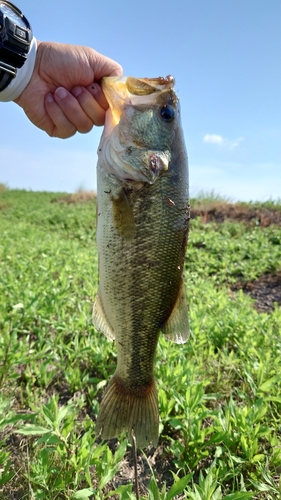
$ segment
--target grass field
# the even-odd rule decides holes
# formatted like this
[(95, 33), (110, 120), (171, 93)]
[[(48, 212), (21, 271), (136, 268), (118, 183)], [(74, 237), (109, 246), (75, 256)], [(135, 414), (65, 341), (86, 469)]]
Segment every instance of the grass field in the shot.
[[(105, 385), (115, 369), (116, 357), (115, 346), (95, 331), (91, 321), (91, 310), (98, 283), (95, 235), (95, 201), (91, 195), (64, 199), (59, 194), (4, 190), (0, 191), (0, 500), (41, 499), (47, 500), (86, 499), (136, 499), (133, 484), (132, 451), (125, 437), (105, 443), (95, 435), (95, 420)], [(207, 222), (198, 217), (191, 221), (190, 237), (186, 257), (185, 279), (188, 297), (191, 334), (189, 342), (183, 346), (171, 344), (161, 337), (158, 348), (155, 371), (159, 391), (160, 433), (159, 446), (137, 453), (141, 498), (150, 500), (191, 499), (196, 500), (281, 499), (281, 309), (276, 303), (268, 313), (258, 312), (250, 295), (234, 290), (235, 282), (254, 281), (264, 274), (281, 272), (281, 225), (262, 227), (257, 220), (248, 224), (227, 219), (223, 223)], [(281, 212), (281, 203), (269, 203), (262, 205)], [(201, 200), (192, 203), (201, 206), (220, 200)]]

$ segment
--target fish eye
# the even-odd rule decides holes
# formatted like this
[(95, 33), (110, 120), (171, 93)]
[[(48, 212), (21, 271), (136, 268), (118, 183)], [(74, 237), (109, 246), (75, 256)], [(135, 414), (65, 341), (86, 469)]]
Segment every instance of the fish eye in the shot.
[(165, 120), (167, 122), (172, 122), (175, 116), (175, 112), (173, 107), (169, 105), (166, 105), (161, 109), (160, 114), (164, 121)]

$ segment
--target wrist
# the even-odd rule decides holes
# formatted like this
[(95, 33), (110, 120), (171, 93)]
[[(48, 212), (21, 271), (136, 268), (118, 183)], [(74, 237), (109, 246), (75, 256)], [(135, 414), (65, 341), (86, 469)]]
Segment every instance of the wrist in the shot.
[(17, 70), (16, 76), (12, 79), (10, 83), (4, 90), (0, 92), (0, 102), (7, 102), (16, 100), (19, 97), (26, 87), (31, 79), (35, 64), (37, 48), (37, 40), (33, 37), (28, 55), (26, 60), (23, 66)]

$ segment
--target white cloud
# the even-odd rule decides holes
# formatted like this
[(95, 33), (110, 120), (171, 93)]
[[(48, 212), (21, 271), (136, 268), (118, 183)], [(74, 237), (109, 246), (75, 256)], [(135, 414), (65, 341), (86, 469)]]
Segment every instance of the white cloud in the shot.
[(229, 149), (233, 149), (239, 145), (244, 139), (243, 137), (238, 138), (234, 140), (230, 140), (220, 135), (216, 134), (206, 134), (203, 138), (203, 142), (211, 143), (216, 144), (220, 146), (223, 146)]
[(222, 136), (214, 134), (206, 134), (203, 139), (204, 142), (206, 142), (218, 144), (222, 144), (224, 140)]

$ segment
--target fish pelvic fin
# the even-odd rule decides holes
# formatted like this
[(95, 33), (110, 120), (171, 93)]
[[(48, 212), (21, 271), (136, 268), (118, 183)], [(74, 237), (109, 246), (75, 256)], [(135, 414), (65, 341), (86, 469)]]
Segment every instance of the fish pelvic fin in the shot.
[(149, 385), (132, 389), (126, 386), (122, 380), (115, 374), (110, 381), (104, 397), (101, 403), (96, 425), (96, 433), (101, 432), (102, 439), (111, 439), (118, 436), (123, 432), (126, 432), (130, 441), (132, 441), (132, 430), (134, 431), (137, 447), (142, 449), (148, 446), (151, 442), (156, 447), (158, 443), (159, 433), (159, 424), (158, 401), (157, 390), (154, 378)]
[(179, 344), (183, 344), (188, 340), (190, 332), (189, 330), (188, 313), (188, 304), (187, 304), (185, 288), (183, 280), (182, 280), (178, 296), (173, 309), (168, 319), (161, 329), (166, 339)]
[(135, 237), (136, 231), (136, 227), (134, 218), (132, 210), (125, 192), (122, 188), (117, 196), (111, 199), (113, 206), (114, 222), (115, 228), (119, 235), (127, 241), (131, 241)]
[(105, 314), (102, 301), (99, 290), (94, 301), (94, 302), (92, 314), (92, 318), (94, 326), (98, 331), (103, 333), (109, 340), (114, 341), (115, 337), (113, 329), (109, 323)]

